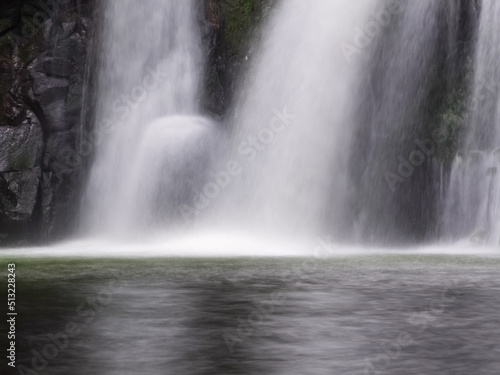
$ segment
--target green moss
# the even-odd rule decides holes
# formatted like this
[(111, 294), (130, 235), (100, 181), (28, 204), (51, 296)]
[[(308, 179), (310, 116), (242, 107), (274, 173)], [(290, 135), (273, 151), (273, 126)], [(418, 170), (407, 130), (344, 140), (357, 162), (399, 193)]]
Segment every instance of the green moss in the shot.
[(439, 140), (436, 144), (436, 151), (434, 156), (445, 165), (449, 165), (451, 163), (458, 151), (467, 108), (467, 88), (472, 70), (469, 62), (465, 60), (464, 65), (450, 77), (450, 70), (447, 68), (444, 60), (436, 65), (429, 77), (426, 90), (426, 97), (423, 108), (425, 112), (424, 118), (422, 138), (426, 139)]
[(250, 49), (250, 43), (257, 43), (262, 20), (269, 12), (276, 0), (209, 0), (206, 4), (207, 17), (216, 32), (216, 44), (210, 58), (205, 77), (203, 100), (211, 111), (221, 114), (231, 100), (234, 88), (232, 86), (234, 77), (240, 76), (246, 67), (245, 59)]
[(4, 86), (2, 80), (0, 80), (0, 123), (4, 123), (6, 115), (6, 102), (5, 104), (6, 94), (7, 94)]
[(464, 90), (460, 88), (451, 93), (447, 101), (439, 118), (440, 122), (439, 128), (440, 134), (445, 140), (444, 142), (439, 145), (437, 152), (438, 157), (446, 163), (451, 162), (458, 150), (459, 142), (459, 138), (464, 122), (464, 117), (466, 106), (466, 96)]
[(35, 6), (28, 4), (24, 4), (21, 10), (22, 15), (28, 17), (32, 17), (39, 11)]
[(8, 17), (10, 18), (1, 18), (0, 21), (0, 30), (5, 30), (13, 26), (13, 22), (12, 18)]
[(1, 36), (0, 37), (0, 60), (9, 61), (11, 60), (12, 52), (12, 44), (11, 40), (12, 34), (8, 33)]
[(38, 53), (38, 46), (40, 45), (36, 40), (36, 38), (29, 40), (25, 43), (19, 45), (18, 54), (18, 56), (23, 66), (27, 66), (29, 63), (35, 59)]
[(16, 170), (27, 170), (32, 168), (34, 163), (33, 156), (34, 155), (31, 155), (29, 151), (25, 150), (23, 150), (20, 155), (16, 157), (14, 161), (12, 163), (12, 167)]
[(224, 30), (223, 34), (228, 47), (228, 51), (231, 56), (240, 55), (244, 54), (253, 26), (256, 22), (262, 13), (263, 7), (263, 0), (217, 0), (218, 12), (222, 20)]

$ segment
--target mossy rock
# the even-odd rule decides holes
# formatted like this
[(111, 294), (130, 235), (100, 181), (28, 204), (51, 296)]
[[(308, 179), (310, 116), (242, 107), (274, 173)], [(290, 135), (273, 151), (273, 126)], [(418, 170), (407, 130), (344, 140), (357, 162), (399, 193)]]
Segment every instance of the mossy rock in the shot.
[(217, 0), (218, 12), (224, 28), (223, 33), (225, 41), (227, 44), (227, 51), (230, 56), (236, 56), (245, 54), (247, 45), (253, 28), (258, 22), (264, 13), (265, 5), (269, 2), (262, 0)]
[(10, 17), (6, 18), (0, 18), (0, 32), (2, 32), (14, 26), (14, 22), (12, 18)]
[(12, 165), (14, 170), (26, 170), (32, 168), (35, 164), (37, 157), (35, 153), (35, 155), (26, 150), (23, 150), (16, 158), (12, 161)]

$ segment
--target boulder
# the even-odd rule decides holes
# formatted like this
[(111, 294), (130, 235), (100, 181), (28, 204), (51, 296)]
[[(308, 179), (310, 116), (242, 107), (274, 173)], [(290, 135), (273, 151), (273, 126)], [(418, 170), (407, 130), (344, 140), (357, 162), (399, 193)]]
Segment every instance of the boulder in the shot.
[(24, 171), (33, 169), (38, 164), (41, 157), (43, 146), (43, 137), (41, 128), (35, 115), (28, 111), (26, 119), (20, 126), (0, 126), (0, 172)]
[(27, 171), (11, 172), (0, 174), (1, 185), (4, 185), (1, 189), (2, 203), (4, 209), (2, 213), (11, 220), (20, 222), (25, 221), (30, 221), (36, 204), (41, 174), (41, 170), (37, 167)]

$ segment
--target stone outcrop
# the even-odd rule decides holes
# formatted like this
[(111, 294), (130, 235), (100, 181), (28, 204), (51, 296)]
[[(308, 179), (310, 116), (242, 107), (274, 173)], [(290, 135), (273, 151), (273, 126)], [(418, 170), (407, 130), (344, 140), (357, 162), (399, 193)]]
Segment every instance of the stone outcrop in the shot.
[(68, 165), (67, 150), (76, 150), (79, 130), (83, 125), (82, 101), (92, 29), (92, 2), (71, 0), (41, 0), (36, 1), (18, 1), (9, 6), (3, 6), (0, 15), (0, 65), (2, 78), (0, 89), (0, 228), (3, 244), (24, 240), (51, 239), (58, 236), (67, 228), (71, 210), (77, 201), (78, 182), (84, 165)]

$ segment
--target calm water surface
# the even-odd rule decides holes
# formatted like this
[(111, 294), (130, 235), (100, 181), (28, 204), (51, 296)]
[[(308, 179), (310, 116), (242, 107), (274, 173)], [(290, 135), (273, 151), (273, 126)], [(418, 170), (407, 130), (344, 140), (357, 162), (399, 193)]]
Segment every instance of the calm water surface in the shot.
[[(434, 374), (500, 374), (500, 260), (496, 258), (397, 255), (339, 258), (317, 262), (307, 258), (255, 259), (229, 259), (67, 260), (21, 258), (17, 260), (17, 369), (9, 373), (82, 375), (165, 374)], [(2, 278), (6, 278), (6, 264), (12, 260), (1, 258)], [(2, 342), (5, 347), (5, 325), (2, 325)], [(2, 289), (2, 301), (6, 301), (6, 291)]]

